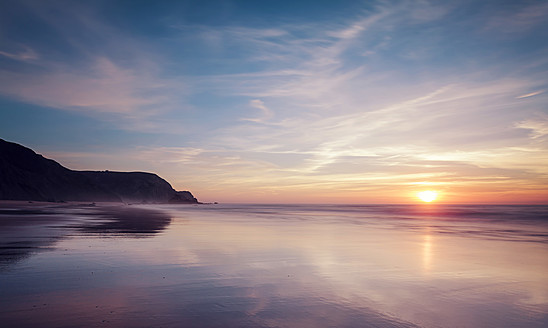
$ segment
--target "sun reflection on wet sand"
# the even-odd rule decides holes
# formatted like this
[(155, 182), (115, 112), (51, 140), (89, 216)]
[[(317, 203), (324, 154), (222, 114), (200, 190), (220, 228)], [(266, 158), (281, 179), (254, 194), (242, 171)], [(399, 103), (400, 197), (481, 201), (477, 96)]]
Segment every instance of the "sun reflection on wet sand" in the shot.
[(430, 233), (430, 229), (428, 228), (427, 227), (425, 233), (423, 237), (422, 248), (423, 248), (422, 255), (423, 272), (426, 274), (429, 274), (431, 269), (432, 255), (433, 242), (433, 238), (431, 234)]

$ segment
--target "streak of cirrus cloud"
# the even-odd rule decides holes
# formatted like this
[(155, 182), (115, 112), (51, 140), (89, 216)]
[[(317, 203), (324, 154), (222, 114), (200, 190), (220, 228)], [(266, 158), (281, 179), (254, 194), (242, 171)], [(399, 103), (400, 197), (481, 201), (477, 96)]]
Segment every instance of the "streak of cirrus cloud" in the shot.
[(250, 9), (236, 1), (215, 24), (211, 20), (181, 19), (162, 11), (156, 23), (117, 24), (92, 3), (62, 6), (57, 2), (23, 2), (18, 10), (47, 27), (55, 45), (24, 37), (0, 47), (0, 92), (9, 101), (37, 106), (61, 116), (57, 125), (63, 125), (63, 113), (71, 113), (70, 120), (85, 118), (95, 131), (105, 131), (104, 137), (82, 135), (87, 150), (75, 150), (77, 146), (39, 140), (39, 136), (12, 134), (73, 168), (155, 171), (181, 189), (190, 189), (204, 201), (394, 203), (409, 202), (415, 192), (425, 187), (439, 189), (442, 202), (548, 202), (548, 161), (547, 64), (546, 2), (468, 2), (388, 1), (363, 4), (361, 10), (321, 19), (296, 19), (289, 15), (270, 15), (261, 22), (261, 8)]

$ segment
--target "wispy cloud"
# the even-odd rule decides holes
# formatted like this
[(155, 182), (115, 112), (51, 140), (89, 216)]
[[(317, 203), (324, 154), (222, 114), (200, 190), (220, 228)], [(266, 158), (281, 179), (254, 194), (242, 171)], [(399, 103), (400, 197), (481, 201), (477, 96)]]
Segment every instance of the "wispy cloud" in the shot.
[[(107, 120), (119, 120), (132, 123), (118, 125), (122, 127), (126, 125), (146, 125), (151, 118), (170, 111), (184, 109), (187, 104), (184, 99), (188, 92), (188, 86), (178, 77), (161, 77), (162, 66), (158, 63), (159, 54), (149, 50), (147, 44), (116, 28), (103, 22), (91, 7), (81, 4), (66, 7), (58, 3), (46, 3), (22, 2), (23, 6), (46, 27), (54, 44), (49, 47), (40, 42), (38, 50), (25, 45), (19, 45), (19, 52), (0, 51), (0, 55), (27, 63), (27, 66), (5, 67), (0, 69), (0, 93), (17, 100), (46, 107), (79, 112)], [(66, 48), (67, 55), (59, 51), (55, 46)], [(46, 54), (39, 57), (38, 52), (42, 52)]]
[(34, 73), (31, 77), (26, 73), (9, 72), (3, 71), (0, 78), (2, 92), (23, 100), (45, 106), (71, 110), (95, 111), (113, 113), (122, 113), (129, 114), (135, 112), (145, 115), (157, 110), (170, 101), (166, 92), (175, 92), (174, 85), (166, 86), (166, 82), (155, 78), (145, 71), (137, 71), (120, 67), (107, 58), (99, 57), (92, 60), (88, 68), (74, 70), (71, 66), (57, 67), (54, 72)]
[(39, 58), (38, 54), (31, 48), (27, 46), (23, 45), (21, 45), (17, 48), (21, 48), (16, 52), (12, 52), (4, 51), (0, 50), (0, 55), (16, 60), (23, 61), (30, 61), (35, 60)]
[(536, 139), (542, 138), (548, 136), (548, 115), (543, 114), (540, 118), (533, 119), (529, 119), (519, 122), (514, 126), (518, 128), (530, 130), (530, 134), (531, 138)]
[(537, 91), (521, 95), (515, 98), (519, 99), (531, 97), (541, 94), (545, 92), (544, 90), (541, 90)]
[(250, 107), (261, 110), (261, 115), (255, 118), (243, 118), (240, 120), (247, 121), (261, 123), (265, 122), (273, 117), (273, 113), (269, 108), (265, 106), (264, 102), (259, 99), (254, 99), (249, 102)]
[(523, 33), (538, 26), (539, 25), (546, 22), (546, 15), (548, 15), (548, 4), (542, 1), (529, 3), (527, 2), (519, 3), (515, 3), (514, 6), (510, 6), (510, 10), (502, 10), (506, 7), (501, 6), (501, 8), (490, 15), (485, 25), (487, 30), (496, 30), (500, 33), (507, 34), (516, 34)]

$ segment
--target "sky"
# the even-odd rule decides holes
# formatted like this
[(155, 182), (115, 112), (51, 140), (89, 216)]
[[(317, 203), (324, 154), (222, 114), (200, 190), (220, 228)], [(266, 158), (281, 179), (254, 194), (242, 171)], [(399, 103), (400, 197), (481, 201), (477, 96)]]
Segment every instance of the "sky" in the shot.
[(420, 1), (305, 1), (264, 0), (260, 1), (51, 1), (1, 0), (0, 5), (0, 138), (24, 145), (75, 170), (152, 171), (170, 182), (176, 190), (189, 190), (201, 201), (261, 203), (415, 203), (418, 191), (437, 190), (439, 202), (456, 203), (548, 204), (548, 1)]

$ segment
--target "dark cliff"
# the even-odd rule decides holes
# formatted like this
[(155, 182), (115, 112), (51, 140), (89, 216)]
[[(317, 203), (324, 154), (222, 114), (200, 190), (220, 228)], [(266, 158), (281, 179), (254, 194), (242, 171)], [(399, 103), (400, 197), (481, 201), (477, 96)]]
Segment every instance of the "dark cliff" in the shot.
[(155, 174), (142, 172), (81, 171), (71, 170), (50, 159), (45, 158), (26, 147), (0, 139), (0, 199), (9, 200), (62, 201), (100, 201), (123, 202), (172, 203), (198, 203), (189, 191), (175, 191), (169, 183)]

